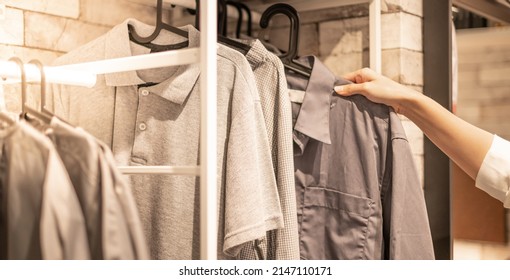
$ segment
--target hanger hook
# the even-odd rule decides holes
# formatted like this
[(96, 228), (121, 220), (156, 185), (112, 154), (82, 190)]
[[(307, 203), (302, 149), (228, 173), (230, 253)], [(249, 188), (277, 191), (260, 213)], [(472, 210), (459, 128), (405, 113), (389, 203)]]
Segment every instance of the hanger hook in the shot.
[(252, 35), (252, 15), (251, 11), (247, 5), (243, 3), (237, 2), (236, 2), (238, 6), (245, 10), (247, 14), (247, 35), (251, 37)]
[(138, 34), (133, 26), (129, 25), (128, 24), (128, 28), (130, 35), (137, 42), (144, 43), (148, 43), (154, 40), (159, 34), (161, 30), (162, 26), (162, 14), (163, 0), (157, 0), (156, 16), (156, 20), (155, 29), (152, 34), (146, 37), (143, 37)]
[(198, 30), (200, 30), (200, 0), (195, 0), (195, 28)]
[(218, 9), (219, 13), (218, 18), (218, 33), (219, 33), (224, 36), (226, 36), (227, 28), (227, 5), (226, 0), (219, 0), (217, 1), (218, 5)]
[(146, 37), (143, 37), (138, 34), (133, 26), (129, 24), (128, 27), (130, 39), (134, 40), (136, 42), (143, 44), (149, 43), (156, 39), (159, 34), (163, 28), (167, 29), (183, 37), (188, 38), (188, 32), (174, 27), (163, 22), (162, 18), (163, 16), (163, 0), (157, 0), (157, 5), (156, 9), (157, 9), (156, 23), (154, 32), (150, 35)]
[[(242, 7), (240, 6), (238, 2), (230, 1), (232, 0), (227, 0), (226, 2), (227, 8), (229, 5), (234, 7), (237, 10), (238, 14), (238, 19), (236, 25), (236, 38), (240, 38), (241, 28), (242, 30), (243, 12)], [(228, 10), (228, 7), (227, 9), (225, 12), (229, 11)], [(226, 28), (228, 24), (226, 24), (225, 30)]]
[(271, 6), (265, 10), (261, 17), (260, 24), (261, 28), (267, 28), (269, 24), (270, 19), (277, 14), (284, 14), (289, 18), (290, 22), (290, 29), (291, 29), (289, 41), (289, 48), (287, 53), (279, 57), (285, 59), (291, 60), (296, 57), (297, 53), (297, 49), (299, 40), (299, 28), (300, 20), (299, 15), (296, 9), (290, 5), (283, 3), (278, 3)]
[(20, 70), (21, 74), (21, 105), (22, 113), (26, 113), (26, 107), (27, 95), (26, 91), (27, 87), (26, 74), (24, 65), (20, 58), (16, 57), (12, 57), (8, 60), (17, 64)]
[(46, 78), (43, 64), (38, 60), (37, 59), (33, 59), (28, 62), (28, 64), (32, 64), (36, 66), (39, 70), (40, 74), (40, 89), (41, 99), (40, 110), (42, 113), (45, 109), (46, 103)]

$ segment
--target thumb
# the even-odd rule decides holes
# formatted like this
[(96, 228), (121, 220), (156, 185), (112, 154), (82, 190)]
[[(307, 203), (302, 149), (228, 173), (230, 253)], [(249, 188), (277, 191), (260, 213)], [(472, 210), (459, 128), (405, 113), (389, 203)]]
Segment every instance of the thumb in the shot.
[(345, 85), (337, 86), (334, 87), (335, 92), (343, 96), (350, 96), (354, 94), (360, 94), (364, 92), (364, 89), (365, 87), (363, 83), (361, 84), (349, 84)]

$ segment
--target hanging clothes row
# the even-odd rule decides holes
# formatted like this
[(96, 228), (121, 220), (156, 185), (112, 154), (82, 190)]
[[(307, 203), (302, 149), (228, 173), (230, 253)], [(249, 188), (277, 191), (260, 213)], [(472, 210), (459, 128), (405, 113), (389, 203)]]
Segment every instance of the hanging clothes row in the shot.
[[(199, 113), (198, 85), (199, 67), (193, 64), (175, 67), (109, 74), (99, 78), (95, 88), (88, 89), (65, 86), (54, 86), (53, 103), (55, 113), (74, 124), (81, 126), (111, 146), (118, 164), (123, 165), (198, 165)], [(218, 258), (231, 258), (237, 256), (244, 243), (260, 239), (267, 231), (283, 227), (282, 217), (262, 111), (253, 74), (247, 61), (239, 52), (221, 46), (218, 50), (218, 143), (218, 170), (220, 235), (218, 239), (220, 251)], [(137, 175), (130, 177), (147, 238), (150, 242), (152, 257), (156, 259), (197, 259), (199, 252), (199, 230), (197, 226), (199, 207), (198, 179), (191, 177), (154, 175)], [(55, 63), (67, 64), (147, 53), (152, 51), (129, 40), (128, 26), (133, 26), (141, 36), (148, 36), (154, 28), (131, 19), (117, 26), (105, 35), (79, 49), (60, 57)], [(187, 41), (189, 47), (199, 46), (199, 32), (191, 25), (182, 29), (188, 33), (188, 38), (163, 30), (152, 43), (160, 45), (173, 45)]]
[[(373, 103), (361, 96), (342, 97), (335, 94), (332, 87), (350, 82), (336, 77), (314, 56), (296, 57), (299, 29), (294, 27), (289, 52), (278, 56), (272, 53), (258, 39), (238, 39), (232, 46), (224, 39), (218, 47), (217, 129), (218, 169), (218, 259), (432, 259), (434, 255), (423, 195), (407, 140), (399, 118), (389, 107)], [(64, 120), (91, 133), (112, 150), (115, 164), (124, 166), (199, 165), (199, 65), (186, 65), (100, 75), (94, 88), (87, 88), (65, 85), (52, 85), (48, 108)], [(165, 175), (133, 175), (128, 177), (152, 259), (198, 259), (200, 246), (199, 233), (199, 187), (197, 178)], [(58, 58), (54, 65), (64, 65), (144, 54), (169, 49), (199, 47), (200, 32), (191, 25), (180, 27), (177, 33), (171, 28), (163, 28), (156, 34), (153, 27), (133, 19), (128, 19), (97, 39)], [(295, 27), (299, 27), (299, 19), (280, 5), (266, 14), (266, 19), (283, 9)], [(148, 43), (138, 39), (154, 36)], [(134, 29), (138, 37), (131, 36)]]
[(22, 114), (18, 116), (1, 111), (2, 128), (0, 136), (2, 145), (0, 177), (0, 259), (149, 259), (149, 253), (142, 230), (135, 202), (130, 188), (118, 171), (109, 148), (82, 129), (73, 127), (55, 117), (48, 115), (44, 108), (45, 98), (45, 80), (41, 64), (37, 61), (32, 61), (41, 68), (41, 113), (26, 104), (26, 78), (24, 66), (19, 58), (12, 58), (21, 69)]
[(128, 185), (116, 169), (113, 157), (106, 146), (81, 129), (75, 129), (54, 118), (49, 125), (21, 121), (2, 130), (1, 140), (3, 144), (1, 202), (2, 207), (1, 224), (2, 234), (1, 259), (148, 259), (149, 255), (134, 199)]

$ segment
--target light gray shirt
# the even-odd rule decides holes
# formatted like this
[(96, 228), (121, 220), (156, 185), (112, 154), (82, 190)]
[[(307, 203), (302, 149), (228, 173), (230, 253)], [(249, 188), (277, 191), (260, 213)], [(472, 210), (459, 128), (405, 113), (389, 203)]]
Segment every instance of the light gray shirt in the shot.
[(25, 122), (22, 121), (0, 131), (1, 158), (0, 165), (0, 187), (2, 191), (1, 211), (4, 229), (3, 238), (5, 245), (0, 250), (5, 250), (3, 254), (8, 259), (89, 259), (89, 251), (85, 223), (76, 194), (63, 164), (49, 139)]
[[(74, 124), (82, 127), (112, 147), (117, 164), (125, 165), (199, 165), (199, 128), (200, 112), (198, 79), (200, 72), (198, 63), (166, 68), (108, 74), (99, 76), (95, 87), (91, 89), (66, 86), (54, 86), (53, 108), (58, 115)], [(263, 238), (268, 230), (281, 228), (283, 223), (268, 144), (261, 140), (267, 137), (254, 78), (248, 63), (241, 54), (219, 47), (218, 52), (218, 141), (218, 211), (219, 217), (218, 248), (218, 258), (235, 258), (243, 247), (251, 241)], [(150, 244), (152, 259), (199, 259), (199, 181), (196, 177), (164, 175), (135, 175), (130, 177), (146, 236)], [(98, 39), (58, 59), (56, 64), (65, 64), (135, 55), (151, 51), (129, 41), (127, 25), (132, 23), (139, 34), (148, 35), (154, 29), (135, 20), (129, 19)], [(185, 39), (175, 34), (163, 31), (152, 43), (159, 44), (178, 43)], [(189, 47), (199, 46), (199, 32), (190, 26), (185, 28), (189, 34)]]
[(78, 197), (85, 219), (91, 255), (91, 259), (149, 259), (149, 252), (142, 231), (142, 226), (130, 187), (113, 164), (111, 152), (108, 148), (82, 129), (72, 127), (53, 117), (51, 127), (46, 129), (46, 133), (52, 140), (66, 168)]

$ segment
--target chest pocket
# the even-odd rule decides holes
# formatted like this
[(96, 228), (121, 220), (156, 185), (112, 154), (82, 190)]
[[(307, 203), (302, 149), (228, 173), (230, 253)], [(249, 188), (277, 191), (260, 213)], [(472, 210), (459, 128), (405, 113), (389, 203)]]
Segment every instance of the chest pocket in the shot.
[(345, 259), (365, 259), (365, 246), (367, 242), (368, 226), (368, 221), (370, 216), (373, 212), (373, 208), (375, 204), (371, 199), (359, 197), (345, 193), (318, 187), (307, 187), (304, 192), (304, 196), (302, 218), (300, 225), (300, 250), (302, 259), (324, 259), (328, 260)]

